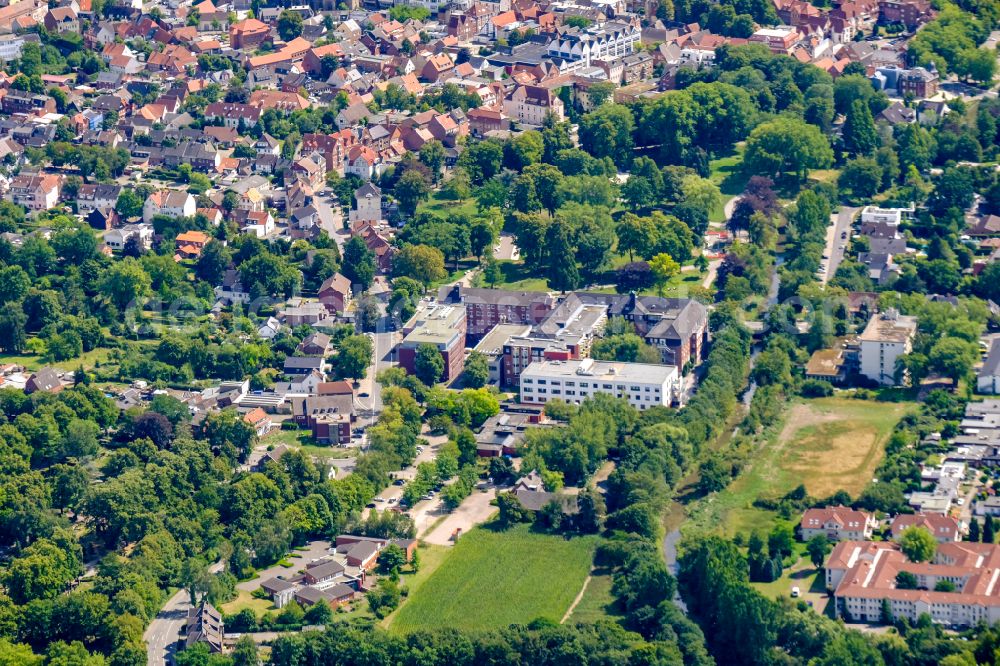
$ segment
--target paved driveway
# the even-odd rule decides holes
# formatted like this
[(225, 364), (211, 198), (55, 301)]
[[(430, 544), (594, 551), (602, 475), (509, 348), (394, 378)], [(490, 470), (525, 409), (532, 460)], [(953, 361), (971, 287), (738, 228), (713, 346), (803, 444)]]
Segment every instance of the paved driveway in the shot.
[(520, 258), (520, 252), (513, 235), (508, 233), (501, 233), (497, 244), (494, 248), (494, 258), (498, 260), (510, 260), (515, 261)]
[(466, 498), (456, 510), (450, 514), (427, 534), (421, 538), (428, 543), (439, 545), (454, 545), (451, 537), (459, 528), (464, 534), (472, 528), (487, 521), (498, 509), (490, 502), (496, 498), (496, 487), (491, 487), (484, 493), (477, 487), (470, 496)]
[(301, 557), (289, 558), (294, 567), (288, 568), (276, 565), (259, 572), (255, 578), (248, 581), (239, 582), (236, 587), (241, 590), (252, 591), (258, 589), (262, 582), (278, 576), (288, 577), (295, 574), (309, 562), (329, 555), (330, 541), (319, 540), (308, 543), (305, 550), (293, 551)]

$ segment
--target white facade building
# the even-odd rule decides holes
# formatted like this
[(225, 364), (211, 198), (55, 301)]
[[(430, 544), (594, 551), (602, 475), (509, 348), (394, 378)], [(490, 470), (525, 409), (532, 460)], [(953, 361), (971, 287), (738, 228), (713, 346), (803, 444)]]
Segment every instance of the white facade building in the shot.
[(349, 218), (351, 222), (358, 221), (378, 221), (382, 219), (382, 197), (380, 188), (369, 182), (363, 185), (355, 191), (355, 195), (356, 207), (350, 211)]
[(979, 393), (990, 394), (996, 395), (1000, 393), (1000, 339), (994, 339), (986, 359), (983, 366), (979, 371), (977, 377), (977, 389)]
[(25, 42), (24, 38), (19, 35), (6, 35), (0, 38), (0, 60), (7, 62), (20, 58), (23, 46)]
[(154, 233), (152, 225), (146, 224), (136, 224), (132, 225), (127, 225), (106, 231), (103, 236), (104, 242), (114, 251), (119, 251), (123, 250), (130, 237), (136, 237), (141, 247), (145, 250), (150, 249)]
[(912, 218), (914, 212), (914, 208), (882, 208), (875, 206), (865, 206), (861, 212), (860, 219), (862, 223), (882, 223), (895, 225), (899, 225), (901, 222)]
[(874, 314), (860, 337), (860, 371), (863, 376), (884, 385), (896, 385), (896, 363), (898, 358), (910, 352), (912, 348), (912, 340), (917, 328), (917, 321), (915, 317), (899, 315), (896, 311), (891, 309), (885, 312)]
[(562, 101), (552, 90), (539, 86), (522, 85), (513, 90), (504, 98), (503, 109), (505, 114), (523, 124), (534, 126), (542, 126), (547, 116), (551, 114), (558, 121), (565, 119), (564, 105)]
[(549, 43), (547, 49), (547, 55), (554, 58), (559, 58), (570, 61), (583, 61), (587, 66), (591, 66), (593, 60), (602, 60), (609, 61), (634, 53), (641, 39), (641, 31), (634, 25), (622, 23), (608, 22), (598, 27), (594, 26), (582, 29), (569, 30)]
[[(1000, 619), (1000, 547), (994, 544), (955, 542), (940, 543), (932, 561), (921, 563), (909, 562), (895, 542), (843, 541), (835, 547), (826, 565), (826, 587), (834, 593), (836, 615), (848, 622), (882, 622), (884, 603), (894, 618), (905, 618), (914, 623), (922, 614), (928, 614), (934, 623), (949, 626), (972, 626), (982, 622), (993, 624)], [(896, 586), (896, 576), (903, 571), (910, 573), (917, 579), (917, 589), (903, 589)], [(948, 581), (954, 588), (953, 592), (936, 591), (935, 586), (942, 581)]]
[(631, 405), (641, 410), (657, 405), (669, 406), (680, 397), (680, 377), (676, 366), (633, 363), (597, 361), (592, 359), (578, 360), (549, 360), (532, 362), (520, 375), (520, 390), (521, 402), (529, 404), (543, 404), (552, 399), (560, 399), (570, 403), (579, 404), (588, 397), (600, 392), (627, 399)]
[(193, 217), (197, 210), (196, 199), (189, 193), (176, 190), (160, 190), (151, 194), (144, 203), (143, 212), (143, 221), (150, 224), (155, 216), (164, 216), (177, 218), (184, 217)]

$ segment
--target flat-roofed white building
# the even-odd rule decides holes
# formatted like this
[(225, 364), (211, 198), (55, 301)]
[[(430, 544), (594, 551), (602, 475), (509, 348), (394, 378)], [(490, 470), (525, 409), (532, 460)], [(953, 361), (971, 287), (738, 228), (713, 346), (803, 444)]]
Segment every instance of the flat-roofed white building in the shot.
[(862, 223), (880, 223), (898, 225), (903, 221), (913, 218), (914, 208), (884, 208), (869, 205), (864, 207), (861, 212), (860, 219)]
[(548, 360), (532, 362), (520, 375), (520, 392), (521, 402), (531, 404), (544, 404), (552, 398), (578, 404), (587, 398), (598, 393), (603, 393), (626, 399), (632, 405), (641, 410), (657, 405), (669, 406), (680, 398), (680, 377), (676, 366), (634, 363), (597, 361), (593, 359), (577, 360)]
[(915, 317), (902, 315), (891, 309), (883, 313), (874, 314), (860, 337), (860, 373), (866, 377), (883, 385), (896, 385), (896, 362), (898, 358), (910, 352), (912, 348), (912, 341), (917, 329), (917, 321)]

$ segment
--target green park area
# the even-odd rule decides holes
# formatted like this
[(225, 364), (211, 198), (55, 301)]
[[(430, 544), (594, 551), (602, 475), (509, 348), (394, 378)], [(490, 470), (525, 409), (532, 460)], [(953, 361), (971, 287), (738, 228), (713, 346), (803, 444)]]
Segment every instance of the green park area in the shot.
[(409, 597), (391, 623), (390, 630), (400, 633), (448, 627), (461, 630), (500, 628), (514, 623), (527, 623), (539, 617), (560, 622), (580, 591), (590, 571), (598, 537), (567, 537), (535, 533), (525, 524), (502, 532), (489, 525), (472, 530), (461, 538), (438, 568), (422, 584), (411, 589)]

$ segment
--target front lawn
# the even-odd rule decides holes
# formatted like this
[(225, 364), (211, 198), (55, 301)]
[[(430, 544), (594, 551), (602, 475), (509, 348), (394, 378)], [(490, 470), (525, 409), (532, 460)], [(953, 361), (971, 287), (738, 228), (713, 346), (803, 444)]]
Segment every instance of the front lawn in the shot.
[(249, 591), (243, 590), (237, 590), (237, 597), (231, 601), (220, 606), (220, 610), (229, 615), (233, 615), (246, 608), (252, 609), (259, 619), (266, 612), (276, 610), (271, 600), (253, 597)]
[(320, 458), (347, 458), (357, 453), (354, 450), (335, 446), (327, 446), (318, 444), (312, 437), (308, 430), (284, 430), (276, 428), (261, 440), (261, 444), (266, 444), (270, 448), (283, 444), (290, 447), (300, 449), (305, 453)]
[(501, 282), (497, 283), (496, 288), (520, 291), (549, 291), (548, 283), (545, 278), (534, 275), (523, 262), (515, 262), (508, 260), (498, 261), (502, 276)]

